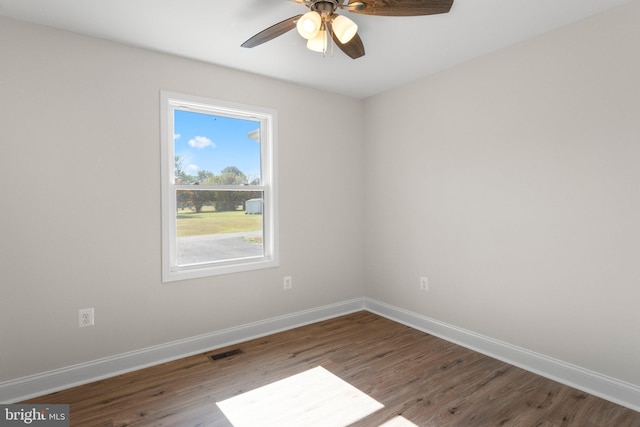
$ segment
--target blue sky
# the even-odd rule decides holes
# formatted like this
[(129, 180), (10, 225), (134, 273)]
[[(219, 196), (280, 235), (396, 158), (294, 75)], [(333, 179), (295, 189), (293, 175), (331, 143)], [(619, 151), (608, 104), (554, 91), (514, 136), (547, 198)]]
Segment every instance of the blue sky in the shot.
[(240, 169), (250, 180), (260, 176), (260, 144), (255, 140), (249, 138), (248, 133), (259, 128), (260, 123), (256, 121), (238, 119), (180, 110), (176, 109), (174, 115), (174, 151), (176, 155), (181, 157), (184, 171), (188, 174), (196, 176), (199, 170), (206, 170), (218, 175), (221, 170), (229, 166), (234, 166)]

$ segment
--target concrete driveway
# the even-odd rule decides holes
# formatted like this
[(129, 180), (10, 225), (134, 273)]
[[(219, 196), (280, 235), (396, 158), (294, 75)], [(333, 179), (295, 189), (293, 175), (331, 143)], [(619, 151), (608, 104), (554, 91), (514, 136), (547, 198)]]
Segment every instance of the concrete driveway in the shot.
[(263, 248), (262, 244), (249, 242), (246, 238), (258, 236), (262, 236), (262, 231), (234, 233), (207, 235), (188, 237), (181, 237), (177, 239), (177, 259), (178, 265), (192, 264), (232, 259), (260, 256), (263, 256)]

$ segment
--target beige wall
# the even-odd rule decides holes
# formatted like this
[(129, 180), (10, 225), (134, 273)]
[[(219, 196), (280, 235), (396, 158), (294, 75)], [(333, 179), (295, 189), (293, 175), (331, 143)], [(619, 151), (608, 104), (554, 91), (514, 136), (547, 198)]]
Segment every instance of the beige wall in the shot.
[[(366, 296), (568, 362), (640, 386), (640, 308), (640, 166), (640, 2), (635, 2), (366, 100), (366, 170), (367, 194), (366, 273)], [(418, 275), (429, 276), (431, 289), (427, 294), (418, 290)]]
[[(364, 295), (362, 241), (362, 142), (363, 112), (361, 100), (329, 94), (236, 71), (0, 18), (0, 103), (2, 208), (0, 212), (0, 273), (2, 277), (0, 304), (0, 382), (54, 369), (350, 299)], [(277, 109), (279, 116), (280, 268), (166, 284), (161, 283), (159, 91), (164, 90)], [(95, 307), (96, 327), (78, 329), (77, 309)], [(312, 126), (311, 111), (331, 112), (331, 126)], [(293, 275), (293, 290), (283, 293), (282, 283), (284, 275)]]

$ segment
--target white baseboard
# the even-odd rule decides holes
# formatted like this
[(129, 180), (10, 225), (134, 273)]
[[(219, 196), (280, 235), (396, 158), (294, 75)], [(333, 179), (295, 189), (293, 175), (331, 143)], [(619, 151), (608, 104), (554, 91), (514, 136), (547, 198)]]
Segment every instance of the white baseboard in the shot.
[(619, 380), (537, 353), (460, 328), (396, 307), (365, 297), (365, 309), (371, 312), (478, 352), (553, 380), (640, 412), (640, 387)]
[(364, 298), (356, 299), (261, 321), (143, 349), (22, 378), (0, 383), (0, 403), (13, 403), (44, 395), (75, 386), (84, 384), (166, 362), (224, 347), (252, 339), (362, 310), (364, 310)]
[(360, 298), (265, 320), (119, 355), (0, 383), (0, 403), (13, 403), (83, 384), (219, 348), (362, 310), (367, 310), (371, 312), (497, 359), (640, 412), (640, 387), (540, 354), (463, 329), (393, 306), (368, 298)]

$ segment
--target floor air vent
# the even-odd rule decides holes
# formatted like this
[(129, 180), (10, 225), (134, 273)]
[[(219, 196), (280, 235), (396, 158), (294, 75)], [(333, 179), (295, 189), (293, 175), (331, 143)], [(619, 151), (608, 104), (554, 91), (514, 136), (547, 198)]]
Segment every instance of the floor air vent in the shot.
[(215, 361), (233, 356), (236, 355), (241, 354), (244, 352), (240, 349), (236, 349), (232, 350), (220, 353), (214, 354), (207, 356), (213, 361)]

